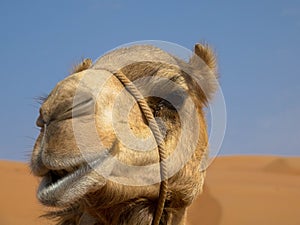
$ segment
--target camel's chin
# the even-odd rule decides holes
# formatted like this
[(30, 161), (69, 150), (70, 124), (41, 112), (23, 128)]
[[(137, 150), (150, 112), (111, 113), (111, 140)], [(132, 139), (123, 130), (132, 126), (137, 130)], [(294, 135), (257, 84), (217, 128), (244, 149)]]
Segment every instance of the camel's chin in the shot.
[(92, 168), (88, 165), (84, 165), (71, 172), (68, 172), (64, 170), (57, 171), (51, 170), (43, 177), (38, 189), (37, 196), (40, 202), (45, 205), (50, 206), (62, 206), (69, 205), (75, 202), (86, 194), (94, 189), (104, 185), (106, 180), (100, 175)]

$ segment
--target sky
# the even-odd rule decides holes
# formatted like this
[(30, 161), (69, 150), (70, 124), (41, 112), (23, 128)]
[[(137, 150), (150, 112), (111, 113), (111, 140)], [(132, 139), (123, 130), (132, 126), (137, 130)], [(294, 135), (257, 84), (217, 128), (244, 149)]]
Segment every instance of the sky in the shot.
[(219, 155), (269, 155), (300, 156), (300, 63), (299, 59), (300, 45), (300, 2), (291, 0), (215, 1), (155, 1), (118, 1), (114, 0), (30, 1), (0, 0), (0, 59), (1, 71), (0, 94), (0, 159), (28, 161), (35, 139), (40, 131), (35, 126), (39, 105), (35, 99), (50, 92), (56, 83), (66, 77), (73, 65), (85, 57), (96, 59), (104, 53), (120, 45), (131, 42), (145, 40), (161, 40), (175, 43), (190, 49), (199, 41), (205, 41), (215, 48), (218, 58), (220, 81), (226, 104), (227, 116), (227, 127), (223, 143), (220, 149)]

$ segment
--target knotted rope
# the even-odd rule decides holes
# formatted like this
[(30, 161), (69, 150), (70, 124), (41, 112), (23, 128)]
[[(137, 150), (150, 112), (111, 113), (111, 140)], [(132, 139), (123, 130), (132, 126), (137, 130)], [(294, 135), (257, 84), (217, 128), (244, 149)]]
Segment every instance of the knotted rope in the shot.
[(167, 195), (168, 189), (168, 185), (167, 178), (168, 178), (166, 161), (167, 157), (166, 151), (164, 147), (164, 140), (163, 136), (153, 115), (152, 111), (149, 106), (144, 97), (133, 83), (127, 77), (123, 72), (119, 71), (113, 73), (120, 81), (131, 94), (135, 99), (140, 107), (143, 114), (144, 114), (147, 121), (156, 141), (158, 149), (159, 156), (160, 170), (160, 176), (161, 180), (160, 187), (159, 197), (156, 210), (153, 221), (152, 220), (152, 225), (159, 225), (161, 220)]

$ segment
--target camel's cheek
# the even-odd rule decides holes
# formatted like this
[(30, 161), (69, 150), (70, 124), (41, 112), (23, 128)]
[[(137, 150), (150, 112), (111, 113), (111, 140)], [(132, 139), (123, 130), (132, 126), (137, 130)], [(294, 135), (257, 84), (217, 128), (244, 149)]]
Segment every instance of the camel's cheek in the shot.
[[(116, 140), (116, 129), (114, 126), (114, 110), (120, 110), (116, 104), (118, 102), (118, 98), (124, 89), (123, 85), (114, 77), (110, 77), (106, 82), (102, 89), (97, 94), (97, 98), (95, 108), (95, 126), (97, 130), (98, 141), (106, 148), (109, 149), (111, 148)], [(124, 117), (127, 115), (121, 115)]]

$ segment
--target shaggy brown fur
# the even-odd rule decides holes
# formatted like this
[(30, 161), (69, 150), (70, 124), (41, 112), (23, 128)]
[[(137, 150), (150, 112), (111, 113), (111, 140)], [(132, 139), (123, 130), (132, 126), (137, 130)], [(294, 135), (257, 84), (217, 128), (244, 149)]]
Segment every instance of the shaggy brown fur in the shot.
[[(153, 47), (138, 47), (132, 50), (119, 50), (99, 59), (95, 64), (91, 66), (91, 60), (86, 60), (74, 68), (74, 74), (59, 82), (42, 105), (37, 125), (41, 127), (41, 132), (37, 140), (32, 153), (31, 167), (34, 174), (43, 178), (43, 183), (38, 192), (38, 198), (43, 204), (54, 207), (59, 207), (57, 211), (50, 212), (47, 216), (57, 220), (58, 224), (65, 225), (69, 224), (138, 225), (148, 225), (152, 223), (159, 192), (159, 183), (143, 186), (134, 186), (126, 185), (106, 179), (92, 170), (85, 161), (74, 136), (72, 122), (77, 119), (70, 111), (75, 93), (81, 78), (89, 71), (97, 71), (105, 64), (110, 72), (116, 63), (120, 63), (120, 55), (124, 54), (128, 57), (135, 52), (146, 50), (143, 55), (165, 57), (164, 52)], [(181, 163), (187, 153), (193, 151), (191, 158), (178, 172), (168, 179), (169, 187), (165, 209), (161, 221), (161, 225), (185, 225), (186, 210), (201, 191), (204, 180), (205, 171), (200, 171), (200, 164), (206, 157), (208, 145), (205, 116), (202, 110), (211, 97), (215, 90), (216, 66), (216, 59), (211, 49), (206, 45), (196, 44), (195, 49), (195, 54), (187, 64), (179, 61), (177, 65), (151, 61), (132, 63), (121, 68), (122, 72), (132, 81), (144, 76), (161, 77), (171, 80), (177, 84), (188, 93), (195, 105), (200, 127), (198, 140), (195, 152), (188, 138), (182, 140), (185, 146), (174, 160), (170, 166), (175, 166)], [(114, 157), (125, 164), (138, 166), (147, 165), (158, 162), (158, 156), (157, 149), (143, 153), (131, 150), (118, 140), (107, 114), (113, 111), (113, 104), (123, 87), (118, 79), (112, 75), (107, 81), (98, 99), (94, 100), (96, 117), (88, 113), (83, 114), (85, 121), (96, 120), (96, 126), (98, 134), (104, 145)], [(160, 117), (165, 124), (161, 129), (165, 131), (165, 148), (170, 156), (178, 144), (182, 125), (179, 119), (178, 111), (168, 102), (158, 97), (147, 97), (148, 103), (156, 117)], [(134, 105), (129, 115), (128, 123), (132, 132), (139, 137), (146, 137), (150, 132), (146, 121), (138, 106)], [(169, 89), (161, 84), (158, 91), (164, 90), (166, 95), (177, 93), (176, 89)], [(188, 115), (196, 112), (184, 108), (183, 99), (178, 99), (179, 107)], [(188, 73), (203, 77), (200, 88)], [(70, 174), (78, 177), (60, 185)], [(116, 177), (120, 176), (117, 168), (113, 168), (111, 173)], [(191, 137), (194, 131), (190, 129), (191, 135), (186, 135)], [(84, 102), (90, 102), (90, 97)], [(84, 123), (81, 129), (85, 129)], [(104, 151), (99, 148), (97, 151)], [(154, 86), (149, 88), (158, 88)], [(82, 172), (80, 176), (78, 171)]]

